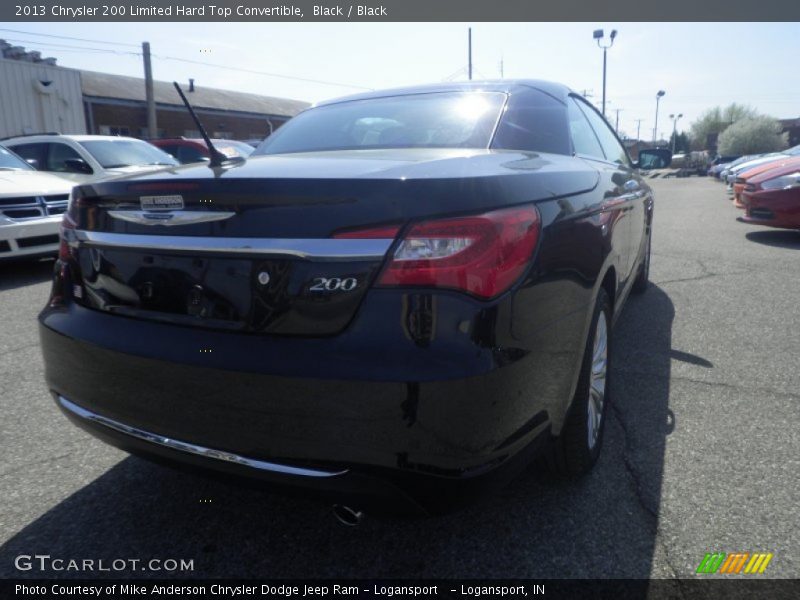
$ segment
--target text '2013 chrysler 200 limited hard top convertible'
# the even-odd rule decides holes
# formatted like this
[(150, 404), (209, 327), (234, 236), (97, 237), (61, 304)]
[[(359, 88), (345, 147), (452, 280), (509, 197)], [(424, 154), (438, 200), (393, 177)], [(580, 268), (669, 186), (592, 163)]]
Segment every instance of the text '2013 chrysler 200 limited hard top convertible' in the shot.
[(306, 110), (270, 137), (245, 161), (175, 168), (75, 187), (62, 229), (63, 238), (51, 298), (39, 318), (48, 385), (61, 409), (77, 424), (110, 443), (152, 459), (208, 468), (323, 494), (351, 506), (402, 505), (435, 513), (492, 481), (504, 481), (543, 449), (556, 469), (570, 473), (587, 472), (598, 458), (607, 410), (611, 326), (630, 291), (645, 290), (648, 276), (653, 198), (615, 134), (595, 108), (563, 86), (537, 81), (448, 84), (371, 93), (328, 102)]

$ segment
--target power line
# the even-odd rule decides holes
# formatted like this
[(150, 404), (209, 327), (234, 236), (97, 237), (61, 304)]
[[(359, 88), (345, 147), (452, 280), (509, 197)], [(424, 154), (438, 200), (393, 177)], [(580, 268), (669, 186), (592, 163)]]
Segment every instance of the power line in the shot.
[(132, 47), (139, 48), (138, 44), (125, 43), (121, 42), (114, 42), (92, 39), (47, 34), (10, 29), (0, 28), (0, 31), (16, 33), (26, 35), (30, 35), (57, 39), (61, 39), (94, 43), (111, 45)]
[(51, 42), (44, 42), (12, 38), (8, 38), (8, 41), (15, 43), (34, 44), (40, 47), (55, 48), (61, 50), (66, 49), (86, 51), (90, 51), (100, 53), (104, 53), (120, 55), (141, 55), (141, 52), (137, 52), (117, 50), (101, 48), (94, 48), (83, 46), (70, 45)]
[[(152, 54), (152, 57), (162, 60), (167, 60), (202, 66), (265, 76), (325, 85), (373, 91), (373, 88), (345, 83), (292, 76), (244, 68), (170, 56)], [(16, 43), (33, 44), (44, 47), (58, 48), (62, 51), (73, 51), (77, 50), (120, 55), (130, 55), (141, 56), (142, 52), (125, 51), (55, 43), (9, 38), (9, 41)], [(65, 36), (50, 36), (54, 37), (67, 37)], [(0, 31), (12, 31), (1, 29)], [(70, 39), (80, 39), (78, 38), (66, 38)]]
[(371, 91), (375, 88), (350, 84), (337, 82), (292, 76), (231, 66), (176, 57), (153, 54), (152, 57), (164, 60), (170, 60), (185, 63), (228, 70), (279, 78), (340, 87), (346, 87)]

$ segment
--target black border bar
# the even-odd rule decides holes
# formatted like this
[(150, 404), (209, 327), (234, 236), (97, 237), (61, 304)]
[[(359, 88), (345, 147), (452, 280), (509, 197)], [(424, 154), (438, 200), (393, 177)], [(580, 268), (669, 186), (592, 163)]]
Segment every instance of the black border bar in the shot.
[[(700, 575), (696, 578), (643, 580), (625, 579), (597, 580), (531, 579), (497, 580), (285, 580), (276, 578), (256, 580), (194, 579), (153, 580), (87, 579), (16, 579), (0, 581), (0, 598), (56, 598), (66, 600), (93, 598), (99, 599), (158, 598), (206, 598), (213, 599), (236, 598), (279, 600), (319, 600), (364, 598), (394, 600), (441, 598), (468, 600), (494, 598), (506, 600), (529, 598), (600, 600), (645, 599), (649, 600), (674, 599), (732, 600), (745, 599), (794, 600), (800, 596), (800, 579), (768, 579), (750, 575), (742, 575), (720, 578)], [(241, 593), (237, 595), (215, 591), (214, 586), (240, 587)], [(358, 589), (358, 594), (335, 593), (335, 586)], [(163, 586), (168, 592), (159, 594), (154, 593), (154, 586)], [(31, 592), (34, 587), (39, 588), (39, 593)], [(136, 593), (130, 592), (132, 586), (136, 586)], [(309, 588), (315, 591), (308, 595)]]
[[(726, 22), (766, 21), (779, 22), (800, 21), (800, 2), (781, 0), (665, 0), (367, 0), (344, 1), (332, 0), (13, 0), (4, 0), (0, 5), (0, 21), (13, 22), (201, 22), (453, 22), (542, 22), (565, 21), (582, 22), (703, 21)], [(160, 13), (149, 9), (160, 8)]]

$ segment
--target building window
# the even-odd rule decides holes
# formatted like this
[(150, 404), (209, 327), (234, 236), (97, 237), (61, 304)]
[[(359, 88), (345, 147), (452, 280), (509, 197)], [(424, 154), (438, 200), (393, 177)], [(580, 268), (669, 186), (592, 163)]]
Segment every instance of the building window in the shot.
[(129, 136), (130, 132), (129, 128), (125, 126), (119, 126), (99, 125), (99, 132), (101, 135), (124, 136)]
[(217, 138), (227, 138), (229, 139), (233, 137), (233, 133), (229, 131), (214, 131), (212, 137)]

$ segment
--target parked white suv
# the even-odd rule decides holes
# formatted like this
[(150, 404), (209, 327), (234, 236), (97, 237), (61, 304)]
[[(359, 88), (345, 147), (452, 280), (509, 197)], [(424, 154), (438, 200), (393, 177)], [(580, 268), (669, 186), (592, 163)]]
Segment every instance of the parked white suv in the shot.
[(58, 251), (59, 238), (58, 233), (62, 215), (66, 210), (72, 183), (68, 180), (51, 174), (38, 172), (19, 157), (0, 145), (0, 260), (19, 257), (54, 254)]
[(71, 180), (77, 184), (120, 175), (140, 172), (179, 164), (171, 155), (148, 143), (134, 138), (114, 136), (42, 134), (15, 137), (3, 140), (3, 144), (19, 155), (38, 170), (56, 173)]

